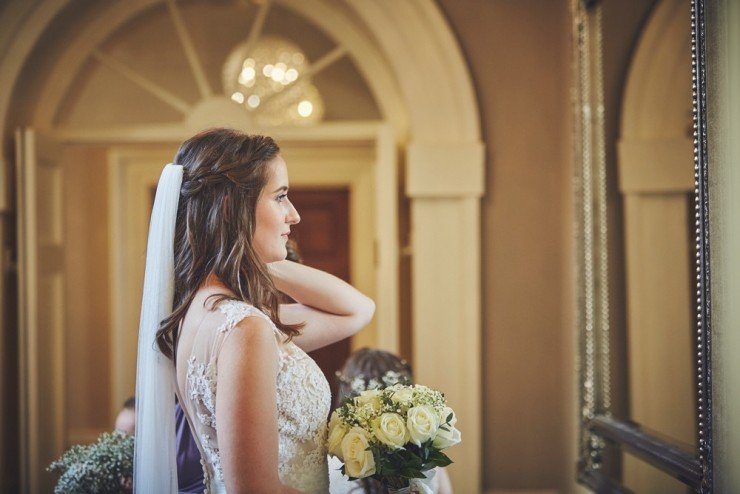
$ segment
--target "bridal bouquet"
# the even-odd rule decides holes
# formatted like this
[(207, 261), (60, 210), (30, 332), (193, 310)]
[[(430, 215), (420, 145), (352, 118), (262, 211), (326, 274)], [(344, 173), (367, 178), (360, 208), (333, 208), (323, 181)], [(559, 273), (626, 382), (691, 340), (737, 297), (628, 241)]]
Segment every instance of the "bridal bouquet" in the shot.
[(352, 480), (368, 477), (376, 478), (389, 490), (407, 489), (411, 484), (418, 485), (418, 480), (427, 478), (424, 472), (451, 464), (451, 459), (441, 451), (462, 441), (460, 433), (455, 427), (457, 420), (454, 412), (447, 404), (443, 394), (426, 386), (396, 384), (383, 389), (368, 389), (353, 398), (348, 398), (343, 405), (334, 411), (329, 422), (328, 452), (343, 461), (342, 472)]

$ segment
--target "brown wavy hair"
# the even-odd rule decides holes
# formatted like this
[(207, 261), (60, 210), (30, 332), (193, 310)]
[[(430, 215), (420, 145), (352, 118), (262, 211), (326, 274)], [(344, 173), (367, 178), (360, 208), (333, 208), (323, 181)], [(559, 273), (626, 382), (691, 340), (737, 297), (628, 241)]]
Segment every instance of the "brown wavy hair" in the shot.
[(174, 164), (183, 166), (183, 179), (177, 213), (174, 249), (174, 311), (160, 323), (156, 338), (157, 344), (162, 353), (174, 360), (181, 323), (197, 291), (210, 274), (215, 275), (235, 296), (220, 294), (214, 297), (216, 304), (229, 299), (245, 301), (265, 312), (274, 322), (279, 330), (290, 339), (299, 333), (302, 325), (283, 324), (278, 317), (279, 296), (264, 262), (259, 259), (252, 242), (256, 224), (256, 205), (261, 193), (269, 178), (269, 163), (279, 154), (280, 149), (273, 139), (267, 136), (249, 135), (231, 129), (217, 128), (199, 133), (182, 144), (176, 155)]

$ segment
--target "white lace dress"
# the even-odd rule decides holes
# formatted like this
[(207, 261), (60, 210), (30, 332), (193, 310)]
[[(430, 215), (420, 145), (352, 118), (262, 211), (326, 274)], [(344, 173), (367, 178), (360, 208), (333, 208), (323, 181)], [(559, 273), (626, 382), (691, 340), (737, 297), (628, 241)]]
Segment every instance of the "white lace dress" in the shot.
[(283, 483), (306, 493), (328, 493), (329, 487), (326, 442), (326, 422), (331, 402), (330, 388), (323, 374), (314, 361), (302, 350), (292, 342), (286, 343), (284, 337), (267, 315), (247, 303), (236, 301), (223, 301), (218, 306), (224, 321), (215, 330), (202, 328), (195, 334), (187, 366), (178, 366), (178, 383), (180, 403), (190, 424), (202, 456), (206, 492), (226, 493), (219, 451), (216, 419), (217, 363), (220, 350), (237, 323), (249, 316), (261, 317), (267, 321), (278, 339), (279, 367), (276, 381), (279, 439), (279, 477)]

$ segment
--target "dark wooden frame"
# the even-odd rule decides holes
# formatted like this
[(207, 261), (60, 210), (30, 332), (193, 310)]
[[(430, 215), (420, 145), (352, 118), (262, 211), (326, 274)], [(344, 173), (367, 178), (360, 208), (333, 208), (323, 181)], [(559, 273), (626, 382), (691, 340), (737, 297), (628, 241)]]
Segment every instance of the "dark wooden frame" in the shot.
[[(696, 329), (697, 421), (698, 449), (690, 452), (634, 424), (614, 419), (611, 415), (597, 410), (592, 416), (581, 418), (580, 460), (578, 466), (578, 481), (597, 492), (630, 492), (603, 472), (603, 449), (608, 441), (649, 463), (701, 493), (712, 493), (712, 413), (711, 328), (709, 208), (709, 165), (707, 131), (707, 97), (705, 19), (704, 0), (691, 0), (692, 60), (695, 184), (696, 267), (696, 292), (697, 314)], [(597, 386), (597, 378), (586, 384), (582, 374), (581, 409), (584, 409), (584, 386)], [(581, 0), (580, 9), (593, 9), (599, 1)]]

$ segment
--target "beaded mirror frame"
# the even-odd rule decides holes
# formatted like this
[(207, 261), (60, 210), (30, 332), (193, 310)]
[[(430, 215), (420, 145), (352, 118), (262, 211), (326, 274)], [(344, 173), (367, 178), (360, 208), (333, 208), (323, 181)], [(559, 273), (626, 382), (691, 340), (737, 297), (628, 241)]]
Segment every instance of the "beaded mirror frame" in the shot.
[(579, 459), (577, 469), (578, 481), (597, 492), (631, 492), (608, 474), (616, 457), (607, 447), (615, 446), (639, 458), (701, 493), (712, 493), (711, 301), (710, 296), (709, 223), (707, 129), (704, 0), (690, 0), (691, 24), (694, 160), (695, 182), (696, 300), (696, 334), (697, 424), (698, 446), (695, 451), (687, 451), (630, 422), (619, 420), (611, 414), (609, 299), (608, 271), (605, 141), (601, 46), (602, 9), (599, 0), (572, 0), (576, 92), (573, 99), (576, 106), (574, 154), (577, 160), (575, 182), (578, 223), (578, 253), (579, 403)]

